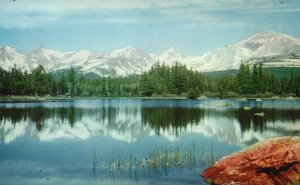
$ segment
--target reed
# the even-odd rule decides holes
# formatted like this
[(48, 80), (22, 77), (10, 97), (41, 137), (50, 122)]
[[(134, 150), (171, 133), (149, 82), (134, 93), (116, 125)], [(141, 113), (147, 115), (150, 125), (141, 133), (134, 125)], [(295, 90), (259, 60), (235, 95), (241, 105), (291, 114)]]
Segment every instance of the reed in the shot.
[(189, 170), (193, 170), (196, 168), (205, 168), (209, 166), (222, 156), (222, 155), (216, 153), (213, 144), (210, 147), (201, 149), (195, 147), (197, 146), (193, 143), (190, 149), (185, 150), (181, 147), (164, 147), (149, 154), (145, 156), (136, 156), (131, 154), (127, 158), (122, 158), (120, 157), (110, 163), (106, 165), (108, 172), (112, 174), (117, 176), (126, 174), (126, 170), (129, 177), (137, 179), (139, 174), (148, 175), (163, 175), (167, 176), (170, 170), (174, 170), (181, 171), (188, 169)]

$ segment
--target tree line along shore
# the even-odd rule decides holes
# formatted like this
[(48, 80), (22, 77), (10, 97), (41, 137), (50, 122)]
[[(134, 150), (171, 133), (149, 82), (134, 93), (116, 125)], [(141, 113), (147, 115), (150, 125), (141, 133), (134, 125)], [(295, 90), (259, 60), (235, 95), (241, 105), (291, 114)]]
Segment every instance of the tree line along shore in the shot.
[(254, 97), (264, 98), (279, 97), (300, 97), (300, 75), (292, 71), (281, 78), (276, 77), (265, 70), (261, 64), (251, 66), (243, 64), (241, 64), (237, 74), (219, 77), (207, 76), (197, 71), (190, 69), (176, 62), (172, 67), (156, 62), (149, 71), (144, 72), (140, 75), (135, 75), (123, 77), (96, 77), (91, 78), (81, 73), (74, 68), (60, 73), (47, 73), (44, 67), (40, 65), (31, 72), (23, 71), (15, 66), (9, 71), (0, 68), (0, 95), (2, 98), (31, 99), (43, 97), (61, 98), (70, 97), (138, 97), (161, 98), (188, 98), (195, 99), (201, 97), (214, 97), (225, 98)]

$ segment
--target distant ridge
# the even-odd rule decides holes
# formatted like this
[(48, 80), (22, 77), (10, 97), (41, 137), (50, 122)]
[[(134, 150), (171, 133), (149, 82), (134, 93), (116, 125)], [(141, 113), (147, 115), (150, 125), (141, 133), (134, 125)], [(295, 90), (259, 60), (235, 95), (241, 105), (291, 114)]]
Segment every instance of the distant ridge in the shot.
[(149, 53), (141, 49), (130, 46), (104, 54), (97, 54), (85, 49), (77, 51), (63, 52), (51, 49), (41, 48), (26, 54), (19, 52), (14, 48), (7, 46), (0, 47), (0, 64), (3, 69), (9, 70), (15, 65), (23, 70), (30, 71), (41, 64), (45, 67), (47, 71), (52, 72), (64, 70), (74, 67), (84, 73), (94, 73), (101, 76), (123, 76), (135, 74), (139, 74), (150, 69), (153, 64), (157, 61), (164, 62), (164, 64), (169, 66), (174, 65), (175, 62), (179, 62), (185, 65), (189, 68), (192, 68), (201, 72), (224, 71), (238, 68), (241, 62), (252, 64), (263, 62), (265, 67), (300, 67), (300, 40), (291, 36), (271, 31), (266, 31), (254, 35), (241, 42), (221, 48), (215, 51), (204, 54), (200, 56), (186, 56), (177, 48), (171, 48), (159, 54)]

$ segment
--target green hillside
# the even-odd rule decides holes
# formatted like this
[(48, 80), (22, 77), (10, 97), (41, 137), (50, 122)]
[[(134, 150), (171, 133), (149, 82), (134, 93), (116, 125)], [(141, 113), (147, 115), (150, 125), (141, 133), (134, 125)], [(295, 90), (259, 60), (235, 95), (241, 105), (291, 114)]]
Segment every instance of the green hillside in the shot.
[(300, 75), (300, 67), (273, 67), (271, 68), (265, 68), (264, 70), (268, 73), (273, 75), (277, 78), (283, 78), (290, 75), (293, 72), (295, 75), (298, 74)]
[[(295, 74), (299, 74), (300, 76), (300, 67), (272, 67), (270, 68), (263, 68), (265, 72), (266, 72), (271, 75), (274, 75), (274, 77), (279, 78), (283, 78), (290, 75), (292, 71)], [(207, 77), (218, 77), (216, 78), (223, 77), (232, 77), (237, 75), (238, 74), (238, 70), (226, 70), (224, 71), (204, 72), (202, 74)]]

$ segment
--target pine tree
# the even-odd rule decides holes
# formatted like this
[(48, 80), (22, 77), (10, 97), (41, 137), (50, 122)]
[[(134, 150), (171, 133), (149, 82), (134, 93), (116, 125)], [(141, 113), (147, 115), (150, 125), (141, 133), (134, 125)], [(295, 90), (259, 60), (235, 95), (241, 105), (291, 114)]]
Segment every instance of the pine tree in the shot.
[(26, 70), (24, 73), (23, 79), (24, 83), (24, 95), (32, 95), (34, 92), (34, 84), (32, 83), (33, 81), (33, 76), (32, 74), (28, 74)]
[(228, 78), (221, 78), (218, 83), (218, 92), (220, 92), (220, 96), (222, 97), (226, 96), (227, 93), (229, 89), (229, 83), (227, 79)]
[(256, 93), (261, 92), (260, 89), (260, 78), (259, 71), (257, 69), (256, 64), (253, 65), (252, 74), (252, 85), (251, 83), (253, 90), (252, 89), (253, 93)]
[(51, 82), (51, 95), (53, 96), (57, 96), (58, 94), (58, 85), (56, 80), (52, 79)]
[(266, 84), (265, 86), (266, 82), (265, 75), (262, 68), (262, 63), (259, 63), (259, 65), (258, 76), (259, 80), (257, 84), (258, 90), (259, 92), (264, 93), (266, 90), (266, 86), (265, 88)]
[(238, 91), (243, 94), (249, 94), (253, 93), (254, 89), (253, 91), (252, 84), (251, 73), (250, 69), (248, 65), (243, 65), (245, 64), (241, 63), (238, 75), (237, 74), (237, 79)]
[(151, 75), (150, 71), (149, 74), (145, 73), (142, 74), (141, 80), (140, 84), (141, 94), (145, 96), (151, 96), (154, 92), (154, 88), (151, 80), (149, 76), (150, 75)]
[(68, 78), (69, 84), (68, 86), (70, 87), (68, 87), (70, 95), (70, 96), (74, 96), (75, 95), (76, 79), (76, 72), (74, 68), (72, 66), (71, 68), (68, 72), (68, 76), (67, 74)]
[(287, 92), (290, 93), (296, 93), (296, 82), (294, 74), (293, 70), (292, 72), (291, 70), (290, 77), (288, 80), (287, 87)]
[(40, 65), (35, 69), (34, 69), (32, 73), (34, 88), (34, 94), (39, 95), (43, 95), (50, 94), (51, 90), (50, 78), (49, 74), (47, 74), (43, 66), (41, 65)]
[(112, 83), (112, 79), (109, 75), (108, 79), (108, 83), (107, 81), (108, 85), (107, 92), (108, 90), (107, 94), (110, 96), (114, 96), (115, 94), (115, 89)]
[(9, 76), (9, 93), (12, 95), (20, 95), (22, 94), (22, 90), (24, 89), (23, 85), (25, 85), (21, 82), (23, 82), (23, 74), (21, 70), (19, 68), (18, 70), (15, 64), (11, 71), (11, 74)]
[(108, 95), (106, 87), (106, 82), (105, 77), (102, 77), (101, 90), (101, 95), (102, 97), (106, 97)]
[(296, 90), (296, 94), (299, 98), (300, 94), (300, 74), (297, 74), (296, 79), (295, 88)]
[(9, 94), (9, 74), (8, 72), (4, 70), (0, 67), (0, 93), (1, 95), (5, 95)]
[(58, 84), (58, 91), (60, 95), (66, 95), (68, 92), (68, 88), (65, 75), (63, 73), (59, 79)]

